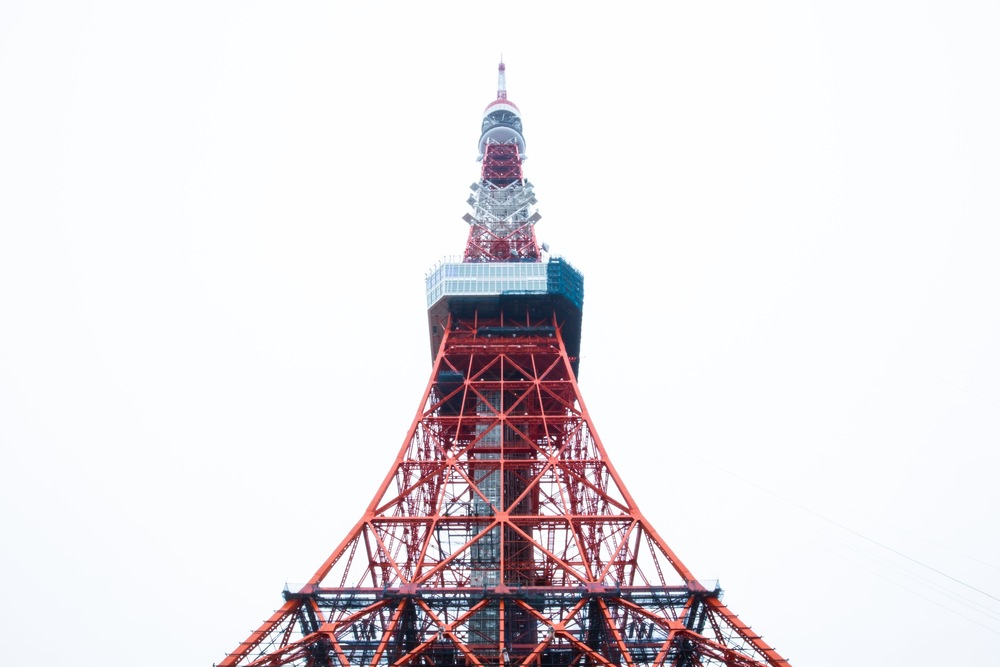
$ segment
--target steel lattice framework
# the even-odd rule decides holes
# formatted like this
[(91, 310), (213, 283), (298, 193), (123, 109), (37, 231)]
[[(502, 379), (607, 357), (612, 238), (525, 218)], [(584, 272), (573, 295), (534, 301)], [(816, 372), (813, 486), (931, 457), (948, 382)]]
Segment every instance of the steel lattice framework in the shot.
[(541, 257), (534, 231), (534, 224), (540, 219), (540, 215), (529, 212), (535, 201), (532, 185), (523, 179), (518, 147), (510, 144), (490, 144), (486, 146), (483, 162), (483, 182), (489, 185), (485, 187), (476, 184), (468, 202), (473, 207), (474, 215), (466, 215), (465, 219), (471, 225), (464, 258), (464, 262), (485, 262), (536, 261)]
[[(541, 260), (529, 209), (535, 200), (521, 174), (522, 141), (518, 119), (518, 142), (486, 142), (482, 177), (470, 202), (476, 212), (462, 265), (445, 265), (440, 274), (464, 279), (433, 293), (428, 279), (434, 365), (421, 405), (395, 460), (363, 516), (302, 589), (284, 593), (284, 604), (220, 664), (226, 666), (401, 666), (454, 667), (526, 665), (557, 667), (608, 665), (787, 666), (787, 662), (722, 603), (719, 586), (698, 581), (643, 516), (610, 461), (588, 413), (576, 380), (583, 278), (565, 263)], [(544, 288), (508, 289), (501, 276), (520, 275), (527, 264), (546, 271)], [(515, 180), (506, 166), (499, 177), (491, 156), (514, 162)], [(494, 273), (458, 271), (478, 263)]]

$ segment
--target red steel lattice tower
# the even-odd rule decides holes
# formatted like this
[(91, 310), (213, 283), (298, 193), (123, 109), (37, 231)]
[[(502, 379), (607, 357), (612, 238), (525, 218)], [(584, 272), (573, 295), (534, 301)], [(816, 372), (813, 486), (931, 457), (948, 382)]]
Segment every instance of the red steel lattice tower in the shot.
[(640, 665), (673, 666), (788, 666), (787, 662), (722, 603), (719, 585), (699, 582), (643, 516), (608, 457), (576, 385), (584, 277), (562, 258), (551, 257), (536, 243), (533, 187), (521, 173), (525, 146), (519, 109), (506, 98), (505, 71), (501, 62), (498, 95), (485, 109), (479, 146), (483, 172), (470, 197), (469, 235), (463, 259), (444, 260), (427, 275), (428, 311), (433, 367), (421, 404), (395, 461), (359, 521), (300, 591), (285, 591), (283, 605), (224, 660), (219, 667), (294, 665), (304, 667), (402, 666), (463, 667)]

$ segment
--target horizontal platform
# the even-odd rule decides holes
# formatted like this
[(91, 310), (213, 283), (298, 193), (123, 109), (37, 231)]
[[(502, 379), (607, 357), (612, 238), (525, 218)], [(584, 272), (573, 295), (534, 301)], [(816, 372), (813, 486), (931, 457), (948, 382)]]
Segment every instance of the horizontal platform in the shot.
[(437, 588), (428, 586), (406, 585), (399, 587), (371, 588), (337, 588), (303, 585), (299, 591), (284, 590), (285, 600), (306, 598), (313, 599), (325, 606), (335, 602), (344, 609), (362, 609), (382, 600), (410, 597), (432, 600), (463, 600), (470, 605), (481, 599), (508, 598), (529, 600), (540, 608), (546, 605), (566, 606), (581, 599), (602, 598), (618, 598), (642, 605), (661, 606), (683, 605), (692, 596), (703, 598), (721, 598), (723, 591), (716, 580), (673, 586), (607, 586), (599, 584), (582, 584), (577, 587), (554, 586), (480, 587), (459, 587)]
[[(476, 313), (481, 317), (491, 317), (503, 313), (510, 314), (516, 319), (527, 309), (546, 318), (555, 313), (569, 354), (574, 358), (574, 372), (578, 371), (575, 360), (579, 355), (583, 299), (583, 275), (564, 259), (555, 256), (547, 261), (498, 262), (463, 262), (459, 260), (443, 260), (426, 275), (426, 282), (429, 328), (432, 358), (436, 355), (442, 338), (443, 326), (449, 316), (466, 317)], [(491, 335), (517, 335), (518, 329), (497, 326)]]
[(581, 309), (583, 304), (583, 275), (562, 258), (552, 258), (548, 261), (504, 262), (476, 262), (442, 261), (426, 276), (427, 304), (429, 310), (440, 300), (453, 297), (492, 296), (507, 294), (559, 294)]

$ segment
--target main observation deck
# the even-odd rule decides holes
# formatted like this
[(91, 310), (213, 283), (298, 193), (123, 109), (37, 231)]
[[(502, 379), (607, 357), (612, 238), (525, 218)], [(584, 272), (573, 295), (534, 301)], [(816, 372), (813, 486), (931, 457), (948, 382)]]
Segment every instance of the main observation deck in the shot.
[(526, 313), (541, 320), (555, 315), (574, 370), (578, 375), (583, 299), (583, 275), (565, 260), (559, 257), (552, 257), (545, 261), (497, 262), (464, 262), (454, 257), (443, 260), (426, 275), (428, 318), (432, 360), (437, 354), (449, 315), (464, 318), (477, 314), (481, 317), (492, 318), (508, 313), (520, 318)]

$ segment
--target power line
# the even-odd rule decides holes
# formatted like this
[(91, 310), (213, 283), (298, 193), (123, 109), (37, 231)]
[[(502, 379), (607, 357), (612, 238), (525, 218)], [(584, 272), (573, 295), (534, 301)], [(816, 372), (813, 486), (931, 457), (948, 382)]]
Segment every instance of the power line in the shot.
[(968, 583), (919, 560), (847, 526), (781, 495), (757, 483), (747, 479), (697, 454), (690, 452), (685, 452), (729, 475), (805, 512), (817, 517), (836, 526), (900, 557), (910, 561), (935, 573), (981, 594), (1000, 603), (1000, 598), (978, 587)]

